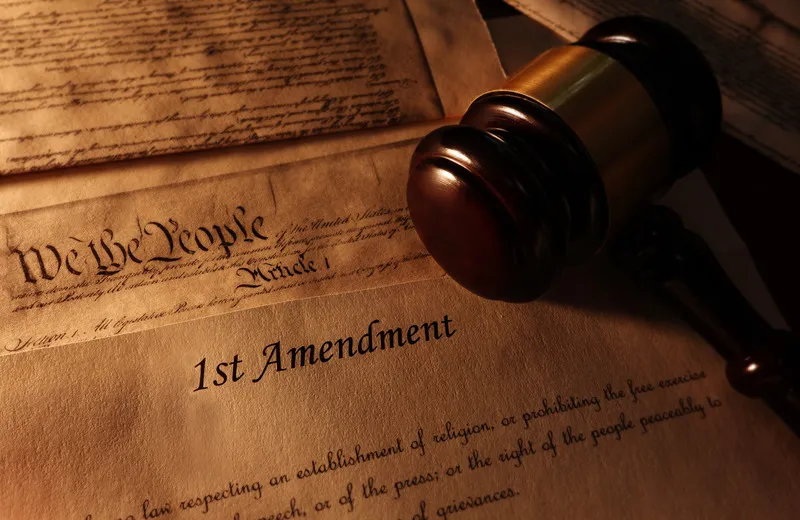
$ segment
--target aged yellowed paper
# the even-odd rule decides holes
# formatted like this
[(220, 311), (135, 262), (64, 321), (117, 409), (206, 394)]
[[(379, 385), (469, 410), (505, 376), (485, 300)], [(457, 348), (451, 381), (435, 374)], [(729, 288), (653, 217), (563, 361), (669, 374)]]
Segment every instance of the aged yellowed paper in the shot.
[(405, 205), (405, 182), (409, 158), (417, 140), (184, 183), (153, 188), (0, 216), (0, 242), (6, 250), (0, 257), (0, 315), (4, 325), (0, 331), (0, 355), (133, 332), (173, 322), (304, 297), (348, 291), (440, 276), (441, 271), (419, 241)]
[(600, 519), (749, 518), (793, 519), (800, 505), (800, 442), (770, 409), (729, 389), (722, 360), (702, 340), (606, 271), (589, 275), (572, 273), (572, 285), (559, 284), (546, 301), (522, 305), (484, 301), (445, 279), (275, 305), (107, 339), (0, 358), (4, 421), (0, 422), (0, 475), (4, 475), (0, 507), (7, 519), (143, 519), (384, 518), (408, 520), (497, 518)]
[(12, 175), (0, 177), (0, 214), (12, 213), (143, 189), (159, 187), (191, 180), (204, 179), (236, 172), (251, 170), (422, 137), (442, 124), (453, 124), (453, 119), (431, 122), (425, 122), (310, 137), (306, 138), (207, 150), (111, 163), (94, 164), (70, 168), (68, 176), (61, 169), (34, 175)]
[(222, 0), (169, 1), (163, 0), (27, 0), (4, 3), (0, 22), (0, 174), (49, 169), (357, 129), (439, 118), (464, 109), (464, 85), (479, 91), (494, 86), (477, 70), (499, 69), (489, 37), (472, 0), (430, 3), (420, 0), (304, 0), (289, 2)]

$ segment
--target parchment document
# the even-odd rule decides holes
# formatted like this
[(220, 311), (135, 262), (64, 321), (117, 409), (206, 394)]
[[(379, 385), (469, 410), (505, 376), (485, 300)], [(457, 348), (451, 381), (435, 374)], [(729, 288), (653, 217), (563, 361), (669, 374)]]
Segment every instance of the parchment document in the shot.
[(10, 175), (0, 177), (0, 215), (25, 211), (150, 188), (155, 188), (183, 182), (206, 179), (232, 173), (257, 169), (414, 139), (418, 139), (444, 124), (452, 124), (450, 119), (315, 136), (305, 138), (206, 150), (110, 163), (91, 164), (71, 168), (68, 176), (61, 170), (40, 172), (35, 175)]
[(724, 114), (727, 131), (793, 171), (800, 174), (800, 39), (800, 10), (795, 0), (505, 0), (510, 4), (566, 38), (575, 39), (599, 21), (618, 16), (644, 14), (669, 22), (685, 32), (699, 46), (711, 63), (718, 77), (724, 98)]
[(355, 290), (443, 275), (418, 238), (406, 208), (405, 191), (408, 161), (417, 140), (190, 182), (153, 188), (0, 216), (0, 322), (0, 355), (137, 331), (173, 322), (304, 297)]
[(243, 520), (305, 518), (423, 519), (528, 518), (569, 519), (794, 519), (800, 503), (800, 440), (764, 405), (733, 392), (725, 381), (723, 361), (699, 338), (607, 273), (579, 278), (573, 286), (558, 285), (549, 301), (520, 305), (489, 302), (469, 294), (448, 279), (285, 303), (97, 341), (0, 358), (3, 420), (0, 424), (0, 508), (5, 518), (82, 520), (174, 518)]
[(470, 100), (462, 98), (496, 85), (479, 71), (499, 67), (488, 33), (472, 0), (432, 3), (421, 0), (305, 0), (275, 2), (230, 0), (14, 0), (0, 5), (0, 174), (49, 169), (357, 129), (433, 119), (463, 111)]

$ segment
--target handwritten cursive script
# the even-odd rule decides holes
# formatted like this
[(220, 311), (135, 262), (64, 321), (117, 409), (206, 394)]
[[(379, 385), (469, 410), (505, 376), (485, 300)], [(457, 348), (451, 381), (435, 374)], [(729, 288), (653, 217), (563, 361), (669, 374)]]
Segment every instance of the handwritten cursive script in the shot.
[(229, 221), (191, 229), (183, 226), (176, 219), (168, 218), (164, 221), (150, 221), (139, 227), (140, 235), (121, 241), (116, 239), (113, 229), (105, 229), (95, 238), (87, 240), (70, 236), (69, 239), (78, 245), (65, 250), (49, 244), (30, 247), (25, 250), (18, 247), (10, 248), (10, 254), (16, 255), (20, 272), (24, 278), (25, 283), (36, 284), (43, 280), (51, 281), (64, 272), (79, 277), (89, 268), (96, 275), (113, 275), (122, 272), (130, 261), (135, 264), (164, 263), (175, 262), (202, 252), (218, 252), (223, 258), (230, 258), (234, 246), (240, 242), (266, 241), (268, 237), (261, 231), (265, 220), (262, 216), (247, 219), (245, 207), (237, 206)]

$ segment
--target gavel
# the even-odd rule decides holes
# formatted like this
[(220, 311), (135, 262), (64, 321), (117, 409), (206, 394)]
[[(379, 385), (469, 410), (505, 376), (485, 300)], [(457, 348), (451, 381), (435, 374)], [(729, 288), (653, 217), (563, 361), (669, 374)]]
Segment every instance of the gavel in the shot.
[(800, 436), (800, 341), (793, 333), (771, 328), (738, 291), (699, 236), (685, 229), (677, 215), (667, 208), (650, 204), (677, 180), (699, 166), (721, 132), (722, 110), (721, 94), (713, 70), (699, 49), (682, 33), (668, 24), (638, 15), (607, 20), (594, 27), (574, 43), (547, 50), (508, 79), (502, 87), (477, 97), (457, 124), (436, 129), (420, 141), (412, 157), (407, 187), (408, 208), (419, 236), (431, 255), (454, 280), (479, 296), (513, 302), (531, 301), (544, 294), (564, 267), (585, 263), (604, 249), (636, 279), (657, 290), (726, 358), (730, 385), (747, 396), (763, 398)]

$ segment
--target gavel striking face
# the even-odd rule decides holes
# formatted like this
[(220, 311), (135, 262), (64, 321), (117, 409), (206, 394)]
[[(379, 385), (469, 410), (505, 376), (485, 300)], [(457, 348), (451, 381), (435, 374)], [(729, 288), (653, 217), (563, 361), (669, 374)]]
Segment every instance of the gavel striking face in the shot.
[(541, 295), (564, 266), (581, 263), (599, 252), (609, 236), (676, 179), (694, 169), (708, 151), (721, 127), (721, 96), (714, 74), (702, 54), (686, 37), (670, 26), (642, 16), (611, 19), (592, 28), (578, 42), (546, 51), (512, 77), (500, 89), (483, 94), (472, 103), (458, 125), (439, 128), (421, 141), (412, 158), (407, 193), (409, 211), (420, 237), (431, 254), (452, 278), (480, 296), (511, 301), (528, 301)]

